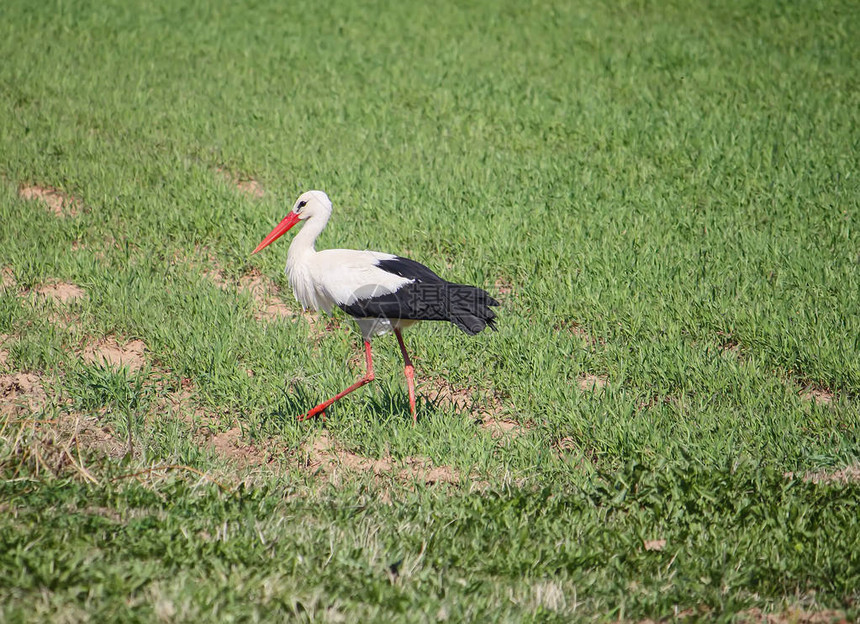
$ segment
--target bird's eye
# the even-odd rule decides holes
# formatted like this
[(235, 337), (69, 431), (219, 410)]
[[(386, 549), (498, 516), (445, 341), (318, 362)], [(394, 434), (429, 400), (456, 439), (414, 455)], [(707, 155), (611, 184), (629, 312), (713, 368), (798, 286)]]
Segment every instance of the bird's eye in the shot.
[(306, 206), (307, 202), (306, 200), (303, 200), (299, 202), (297, 206), (298, 210), (300, 210)]

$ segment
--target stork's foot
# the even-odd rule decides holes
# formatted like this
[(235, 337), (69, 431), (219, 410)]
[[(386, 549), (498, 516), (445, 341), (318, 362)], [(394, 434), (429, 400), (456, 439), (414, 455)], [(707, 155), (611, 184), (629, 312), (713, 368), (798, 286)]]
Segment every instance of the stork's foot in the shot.
[(410, 405), (410, 410), (413, 420), (413, 426), (417, 425), (416, 400), (415, 401), (414, 371), (413, 366), (410, 364), (405, 367), (405, 376), (407, 380), (408, 393)]
[(395, 326), (394, 331), (397, 338), (402, 354), (404, 362), (404, 371), (407, 382), (408, 391), (410, 406), (410, 410), (413, 420), (413, 426), (417, 425), (417, 417), (415, 399), (414, 374), (414, 368), (405, 346), (400, 329)]
[(300, 415), (296, 418), (299, 422), (307, 420), (319, 416), (325, 421), (325, 407), (317, 406), (308, 412)]
[(335, 402), (353, 391), (374, 380), (374, 373), (372, 363), (371, 345), (369, 341), (365, 340), (366, 370), (364, 377), (330, 399), (318, 405), (305, 414), (299, 416), (298, 420), (303, 421), (314, 417), (320, 415), (324, 418), (325, 410)]

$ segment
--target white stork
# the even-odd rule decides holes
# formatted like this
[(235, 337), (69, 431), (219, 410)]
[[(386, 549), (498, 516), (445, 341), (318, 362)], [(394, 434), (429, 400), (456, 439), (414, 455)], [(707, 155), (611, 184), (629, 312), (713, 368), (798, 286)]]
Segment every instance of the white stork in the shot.
[(367, 370), (361, 379), (333, 397), (300, 416), (301, 421), (322, 414), (333, 403), (354, 390), (374, 380), (370, 339), (393, 330), (402, 352), (413, 421), (417, 423), (413, 367), (402, 337), (402, 330), (422, 320), (452, 322), (467, 334), (474, 335), (488, 326), (494, 330), (495, 313), (490, 307), (499, 303), (481, 288), (448, 282), (420, 263), (390, 254), (366, 250), (335, 249), (315, 251), (315, 242), (331, 216), (332, 204), (325, 192), (314, 190), (302, 194), (295, 203), (292, 210), (264, 239), (252, 253), (259, 252), (301, 221), (307, 222), (290, 245), (285, 269), (296, 298), (303, 307), (330, 313), (335, 304), (355, 319), (363, 335)]

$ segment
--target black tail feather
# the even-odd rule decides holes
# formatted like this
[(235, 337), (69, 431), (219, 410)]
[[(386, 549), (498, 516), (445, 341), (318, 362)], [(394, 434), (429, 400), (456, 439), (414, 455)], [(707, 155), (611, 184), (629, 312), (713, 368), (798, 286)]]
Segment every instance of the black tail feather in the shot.
[(495, 331), (495, 321), (496, 315), (490, 306), (496, 306), (500, 304), (484, 290), (470, 285), (448, 284), (451, 294), (449, 315), (448, 319), (469, 335), (475, 335), (488, 326)]
[(448, 321), (454, 324), (467, 334), (474, 335), (488, 327), (495, 329), (495, 312), (490, 308), (500, 304), (484, 290), (470, 285), (456, 284), (440, 280), (432, 283), (422, 282), (414, 282), (406, 285), (395, 292), (360, 300), (339, 306), (347, 313), (357, 318), (385, 318), (394, 319)]

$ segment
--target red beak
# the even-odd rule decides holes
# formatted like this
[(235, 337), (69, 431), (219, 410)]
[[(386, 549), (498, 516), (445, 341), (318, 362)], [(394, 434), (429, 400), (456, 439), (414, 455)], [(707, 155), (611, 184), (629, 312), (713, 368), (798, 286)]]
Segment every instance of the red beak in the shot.
[(264, 239), (256, 248), (252, 253), (252, 256), (276, 240), (284, 234), (297, 223), (300, 221), (299, 217), (295, 212), (290, 212)]

